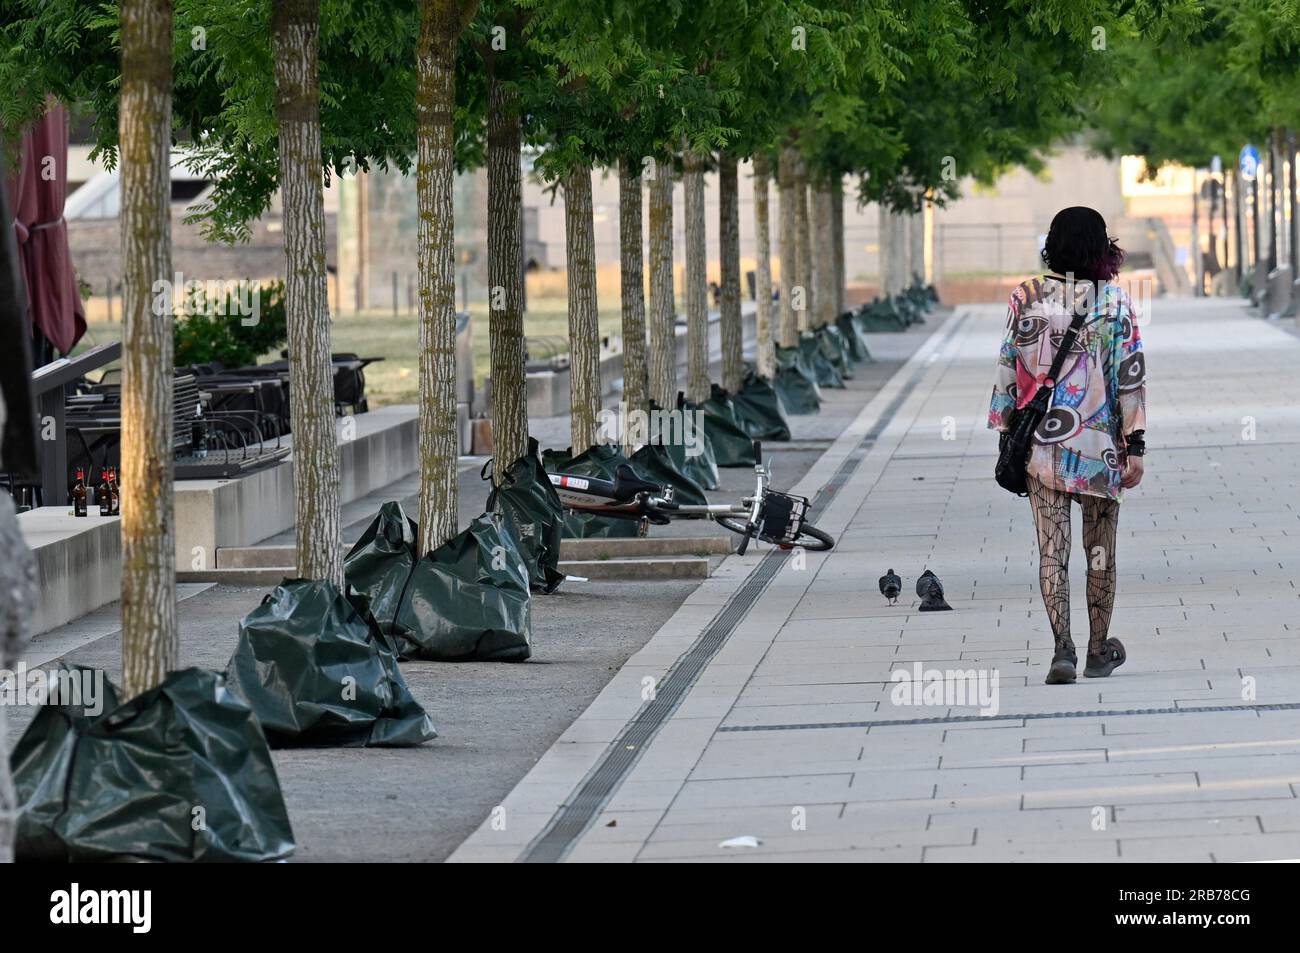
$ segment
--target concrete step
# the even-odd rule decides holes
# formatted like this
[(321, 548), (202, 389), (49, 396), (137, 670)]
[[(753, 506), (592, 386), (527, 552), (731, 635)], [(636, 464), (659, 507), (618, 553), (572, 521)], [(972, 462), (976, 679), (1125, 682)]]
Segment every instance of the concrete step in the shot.
[(596, 580), (705, 579), (709, 577), (710, 565), (707, 557), (678, 557), (626, 559), (605, 559), (561, 561), (558, 568), (564, 573)]
[[(726, 536), (693, 536), (689, 537), (657, 537), (618, 539), (564, 539), (561, 551), (561, 560), (605, 560), (615, 558), (631, 558), (728, 555), (735, 551), (733, 540)], [(272, 546), (226, 547), (217, 549), (216, 570), (275, 568), (294, 565), (296, 557), (294, 546)], [(345, 553), (351, 548), (350, 544), (342, 547)]]
[[(707, 579), (710, 573), (710, 559), (705, 556), (619, 558), (560, 561), (559, 569), (566, 574), (598, 580)], [(272, 588), (284, 579), (296, 577), (296, 570), (291, 566), (252, 565), (183, 572), (177, 572), (177, 582), (210, 582), (233, 586)]]

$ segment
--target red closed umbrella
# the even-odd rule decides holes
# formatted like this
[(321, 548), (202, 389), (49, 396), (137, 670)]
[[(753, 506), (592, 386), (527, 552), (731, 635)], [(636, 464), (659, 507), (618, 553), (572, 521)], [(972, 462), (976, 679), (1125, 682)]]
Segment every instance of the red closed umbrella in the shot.
[(66, 222), (63, 217), (67, 188), (68, 121), (63, 107), (51, 102), (48, 112), (24, 133), (21, 163), (8, 183), (22, 275), (26, 283), (29, 313), (33, 323), (62, 355), (68, 354), (86, 331), (86, 322), (69, 250)]

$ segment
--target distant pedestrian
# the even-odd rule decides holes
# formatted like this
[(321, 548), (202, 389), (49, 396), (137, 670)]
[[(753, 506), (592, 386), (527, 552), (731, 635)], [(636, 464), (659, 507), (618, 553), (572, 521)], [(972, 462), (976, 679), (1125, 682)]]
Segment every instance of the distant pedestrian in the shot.
[(1026, 478), (1038, 537), (1041, 592), (1054, 636), (1055, 650), (1046, 683), (1061, 684), (1075, 681), (1077, 657), (1070, 629), (1068, 563), (1071, 544), (1070, 501), (1082, 508), (1090, 631), (1085, 677), (1106, 677), (1127, 658), (1122, 642), (1108, 636), (1116, 587), (1115, 541), (1122, 489), (1136, 487), (1142, 479), (1145, 448), (1145, 364), (1135, 308), (1126, 292), (1113, 282), (1125, 254), (1108, 234), (1103, 216), (1089, 207), (1070, 207), (1054, 217), (1041, 256), (1052, 273), (1023, 282), (1012, 292), (987, 425), (1006, 434), (1013, 412), (1027, 404), (1043, 384), (1076, 313), (1087, 315), (1052, 387), (1051, 405), (1035, 433)]

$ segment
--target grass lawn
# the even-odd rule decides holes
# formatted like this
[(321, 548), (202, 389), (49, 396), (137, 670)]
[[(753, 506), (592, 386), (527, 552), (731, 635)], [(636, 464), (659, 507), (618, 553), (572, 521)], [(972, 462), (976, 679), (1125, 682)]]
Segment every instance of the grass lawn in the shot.
[[(372, 407), (398, 403), (414, 403), (418, 395), (418, 331), (416, 314), (408, 313), (395, 315), (389, 310), (338, 314), (332, 320), (332, 349), (336, 352), (352, 352), (364, 357), (384, 357), (384, 361), (366, 369), (366, 390)], [(532, 341), (530, 348), (533, 359), (541, 359), (555, 352), (567, 353), (567, 305), (563, 298), (537, 298), (532, 300), (525, 318), (525, 330)], [(472, 308), (476, 384), (481, 385), (489, 366), (488, 312), (485, 304)], [(98, 344), (121, 339), (121, 322), (93, 321), (74, 352), (78, 353)], [(616, 300), (611, 306), (600, 308), (599, 321), (602, 334), (620, 334), (621, 317)]]

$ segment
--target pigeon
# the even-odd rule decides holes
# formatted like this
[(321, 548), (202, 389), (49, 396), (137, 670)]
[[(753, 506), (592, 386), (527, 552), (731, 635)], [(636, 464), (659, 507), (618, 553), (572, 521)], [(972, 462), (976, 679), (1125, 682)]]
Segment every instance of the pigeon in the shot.
[(888, 605), (895, 605), (901, 590), (902, 579), (895, 574), (893, 568), (890, 568), (884, 576), (880, 577), (879, 582), (880, 592), (889, 600)]
[(916, 586), (916, 593), (921, 599), (920, 611), (951, 611), (951, 607), (944, 601), (944, 590), (941, 581), (928, 568), (918, 579)]

